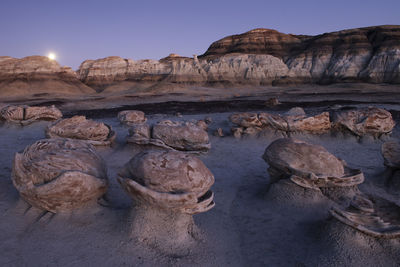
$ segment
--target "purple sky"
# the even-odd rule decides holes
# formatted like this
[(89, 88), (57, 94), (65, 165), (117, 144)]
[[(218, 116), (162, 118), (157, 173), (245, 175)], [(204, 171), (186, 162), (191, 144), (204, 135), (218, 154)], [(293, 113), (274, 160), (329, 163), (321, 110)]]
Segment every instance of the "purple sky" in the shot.
[(386, 24), (400, 25), (400, 0), (313, 0), (309, 1), (293, 0), (260, 1), (254, 0), (229, 1), (221, 0), (200, 0), (120, 1), (82, 0), (78, 1), (10, 0), (0, 0), (0, 32), (2, 37), (0, 41), (0, 55), (20, 58), (30, 55), (46, 55), (52, 51), (56, 54), (58, 63), (77, 69), (84, 59), (95, 59), (114, 55), (136, 60), (147, 58), (157, 59), (167, 56), (170, 52), (186, 56), (204, 53), (211, 43), (228, 35), (241, 33), (254, 28), (271, 28), (285, 33), (304, 34), (312, 35), (344, 29)]

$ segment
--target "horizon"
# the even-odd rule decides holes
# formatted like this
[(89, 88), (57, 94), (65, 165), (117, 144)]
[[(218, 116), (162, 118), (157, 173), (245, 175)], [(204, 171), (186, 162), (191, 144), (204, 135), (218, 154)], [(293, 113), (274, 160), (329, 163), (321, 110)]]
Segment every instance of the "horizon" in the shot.
[(144, 3), (134, 3), (127, 1), (120, 1), (110, 4), (105, 1), (72, 1), (55, 4), (51, 1), (45, 0), (32, 2), (28, 1), (9, 1), (5, 0), (0, 5), (4, 15), (0, 19), (0, 26), (3, 36), (8, 36), (0, 45), (0, 56), (8, 56), (19, 58), (35, 55), (45, 56), (55, 52), (55, 60), (62, 66), (68, 66), (76, 70), (83, 61), (114, 56), (136, 60), (145, 59), (161, 59), (172, 53), (188, 57), (203, 54), (212, 43), (227, 36), (239, 34), (258, 28), (266, 28), (289, 34), (315, 35), (349, 29), (386, 25), (400, 25), (400, 18), (397, 13), (400, 8), (400, 2), (393, 0), (382, 1), (378, 4), (374, 1), (364, 1), (361, 6), (353, 1), (339, 1), (323, 4), (314, 0), (300, 3), (292, 0), (266, 3), (258, 0), (250, 1), (245, 4), (229, 1), (204, 1), (200, 4), (182, 1), (174, 1), (167, 3), (160, 1), (148, 1)]

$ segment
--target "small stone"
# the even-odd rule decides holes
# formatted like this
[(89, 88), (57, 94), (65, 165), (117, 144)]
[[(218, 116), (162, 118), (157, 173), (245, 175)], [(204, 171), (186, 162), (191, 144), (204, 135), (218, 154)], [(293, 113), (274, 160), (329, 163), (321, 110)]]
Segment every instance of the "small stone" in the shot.
[(214, 137), (215, 136), (223, 137), (224, 135), (222, 128), (218, 128), (214, 133)]

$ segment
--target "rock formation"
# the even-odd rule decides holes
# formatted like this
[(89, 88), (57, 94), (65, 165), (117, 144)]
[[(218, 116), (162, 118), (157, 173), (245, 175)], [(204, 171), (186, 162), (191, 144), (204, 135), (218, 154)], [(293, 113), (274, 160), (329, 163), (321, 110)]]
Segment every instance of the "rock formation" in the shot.
[(354, 187), (364, 181), (364, 177), (361, 171), (348, 168), (345, 162), (339, 159), (327, 151), (324, 147), (307, 143), (299, 140), (282, 138), (275, 141), (268, 146), (264, 153), (263, 158), (269, 165), (268, 171), (270, 175), (271, 182), (275, 182), (281, 179), (289, 178), (294, 183), (302, 187), (320, 190), (324, 193), (329, 192), (325, 189), (343, 188), (347, 188), (351, 191), (356, 191)]
[(26, 125), (35, 121), (42, 120), (54, 120), (61, 119), (62, 115), (61, 111), (54, 106), (48, 107), (43, 106), (33, 107), (24, 105), (22, 106), (6, 106), (0, 110), (0, 119), (10, 122), (19, 123), (23, 125)]
[(168, 61), (144, 60), (135, 61), (116, 57), (110, 57), (97, 60), (91, 60), (83, 62), (78, 71), (78, 75), (85, 84), (97, 89), (103, 89), (112, 84), (123, 81), (146, 82), (196, 83), (205, 84), (203, 83), (258, 84), (262, 84), (269, 85), (284, 73), (288, 72), (287, 66), (279, 59), (269, 55), (226, 55), (209, 61), (192, 58), (175, 58)]
[(214, 177), (202, 161), (191, 155), (176, 151), (162, 152), (149, 151), (140, 153), (130, 160), (120, 172), (118, 180), (124, 189), (135, 202), (135, 206), (133, 216), (132, 235), (140, 241), (144, 242), (153, 247), (155, 246), (162, 250), (175, 254), (195, 241), (196, 233), (196, 227), (193, 220), (192, 215), (210, 210), (214, 206), (213, 195), (210, 188), (214, 182)]
[(165, 120), (157, 123), (151, 127), (146, 124), (140, 124), (134, 125), (129, 131), (129, 135), (126, 142), (143, 145), (148, 144), (174, 150), (200, 152), (209, 150), (211, 146), (209, 142), (209, 137), (207, 132), (204, 128), (206, 123), (200, 123), (196, 124), (192, 122), (174, 122), (169, 120)]
[(97, 199), (103, 195), (107, 188), (107, 174), (106, 165), (91, 145), (83, 141), (67, 139), (44, 139), (36, 142), (28, 147), (21, 153), (16, 153), (13, 164), (12, 175), (13, 184), (17, 189), (23, 199), (33, 206), (56, 213), (62, 211), (75, 209), (89, 202)]
[(73, 116), (75, 117), (60, 120), (47, 127), (46, 132), (46, 137), (51, 138), (65, 138), (78, 139), (83, 140), (92, 144), (93, 145), (110, 145), (116, 137), (116, 133), (112, 130), (111, 126), (105, 124), (101, 122), (97, 122), (92, 120), (88, 120), (85, 116)]
[(235, 137), (238, 138), (243, 134), (248, 135), (253, 135), (259, 133), (264, 130), (268, 130), (279, 131), (287, 133), (292, 132), (296, 132), (320, 134), (324, 133), (330, 130), (331, 126), (330, 120), (328, 112), (324, 112), (315, 116), (307, 116), (302, 108), (297, 107), (290, 110), (283, 115), (279, 115), (267, 113), (238, 113), (230, 116), (230, 121), (238, 126), (231, 129), (231, 130)]
[(363, 173), (359, 170), (348, 168), (345, 162), (337, 158), (321, 146), (313, 145), (302, 141), (291, 139), (278, 139), (269, 145), (264, 153), (263, 158), (269, 165), (268, 171), (271, 179), (271, 183), (281, 183), (281, 185), (293, 190), (287, 183), (281, 181), (289, 178), (291, 182), (301, 187), (311, 189), (315, 192), (320, 192), (334, 202), (330, 209), (331, 215), (341, 222), (352, 227), (357, 230), (372, 236), (382, 238), (395, 238), (400, 237), (400, 219), (398, 215), (400, 208), (396, 203), (377, 196), (367, 195), (360, 191), (357, 185), (362, 183), (364, 179)]
[(400, 211), (400, 206), (393, 202), (376, 196), (369, 196), (368, 203), (369, 207), (368, 209), (351, 206), (345, 209), (337, 207), (333, 207), (331, 211), (332, 216), (343, 223), (352, 227), (357, 230), (369, 235), (379, 238), (400, 238), (400, 219), (398, 215)]
[(139, 60), (125, 59), (115, 56), (82, 62), (76, 73), (67, 67), (60, 67), (58, 63), (45, 57), (35, 56), (18, 59), (7, 57), (0, 57), (0, 96), (9, 97), (58, 95), (69, 96), (80, 94), (91, 94), (112, 87), (111, 91), (149, 88), (157, 84), (179, 83), (212, 86), (216, 84), (241, 85), (280, 85), (298, 83), (334, 83), (343, 82), (400, 83), (400, 26), (387, 25), (346, 30), (311, 36), (287, 34), (269, 29), (256, 29), (240, 34), (226, 37), (213, 43), (203, 55), (190, 58), (172, 54), (160, 60)]
[(190, 58), (173, 55), (160, 60), (142, 60), (136, 61), (114, 57), (85, 61), (81, 65), (77, 74), (85, 84), (99, 88), (104, 88), (111, 84), (122, 81), (193, 83), (219, 83), (264, 85), (294, 83), (323, 83), (346, 82), (400, 83), (400, 26), (378, 26), (374, 27), (361, 28), (310, 36), (286, 34), (268, 29), (257, 29), (241, 34), (226, 37), (213, 43), (202, 56)]
[(226, 37), (213, 43), (201, 58), (213, 58), (232, 53), (249, 54), (268, 54), (280, 59), (287, 65), (289, 72), (280, 76), (284, 79), (317, 82), (342, 82), (349, 81), (354, 82), (361, 81), (379, 83), (385, 82), (392, 83), (400, 83), (400, 26), (387, 25), (352, 29), (312, 36), (285, 34), (269, 29), (257, 29), (241, 34)]
[(8, 57), (0, 57), (0, 97), (36, 97), (49, 95), (56, 96), (70, 96), (95, 93), (95, 91), (81, 82), (77, 77), (76, 73), (70, 67), (62, 67), (55, 61), (43, 56), (31, 56), (19, 59)]
[(358, 136), (371, 135), (379, 138), (382, 134), (386, 134), (391, 133), (395, 125), (395, 122), (392, 117), (391, 113), (383, 109), (371, 107), (365, 109), (344, 111), (335, 114), (333, 121), (333, 124), (335, 128), (340, 130), (344, 129), (353, 133)]
[(118, 118), (121, 123), (128, 126), (132, 125), (145, 123), (147, 121), (147, 117), (146, 119), (144, 112), (136, 110), (126, 110), (118, 113)]

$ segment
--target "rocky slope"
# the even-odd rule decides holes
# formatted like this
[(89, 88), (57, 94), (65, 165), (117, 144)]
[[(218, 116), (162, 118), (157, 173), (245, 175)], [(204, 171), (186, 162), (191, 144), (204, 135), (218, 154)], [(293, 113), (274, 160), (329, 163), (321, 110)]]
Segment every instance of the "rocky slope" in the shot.
[(76, 73), (70, 67), (62, 67), (55, 61), (42, 56), (31, 56), (20, 59), (9, 57), (0, 57), (0, 97), (16, 97), (43, 96), (48, 94), (57, 95), (69, 95), (67, 96), (94, 93), (95, 91), (81, 82), (77, 77)]
[(116, 57), (112, 57), (96, 60), (88, 60), (82, 63), (78, 71), (79, 78), (88, 85), (99, 88), (104, 88), (113, 83), (121, 80), (186, 83), (222, 83), (266, 85), (292, 83), (324, 83), (347, 82), (400, 83), (400, 26), (379, 26), (347, 30), (314, 36), (294, 35), (281, 33), (277, 31), (268, 29), (257, 29), (238, 35), (229, 36), (213, 43), (203, 55), (191, 58), (183, 57), (173, 54), (159, 61), (153, 60), (142, 60), (136, 61)]

